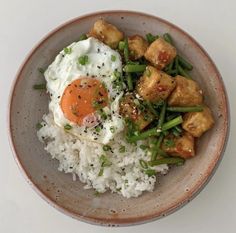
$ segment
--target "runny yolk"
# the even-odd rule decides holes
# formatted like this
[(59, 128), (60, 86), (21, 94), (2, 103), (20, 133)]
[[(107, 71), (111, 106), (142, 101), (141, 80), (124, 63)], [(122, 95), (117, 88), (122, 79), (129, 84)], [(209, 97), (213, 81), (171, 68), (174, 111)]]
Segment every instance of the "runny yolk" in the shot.
[(85, 77), (87, 78), (81, 78), (74, 81), (66, 87), (62, 96), (60, 104), (65, 117), (70, 121), (82, 126), (85, 119), (90, 116), (98, 110), (108, 105), (108, 94), (106, 89), (102, 83), (98, 80), (91, 78)]

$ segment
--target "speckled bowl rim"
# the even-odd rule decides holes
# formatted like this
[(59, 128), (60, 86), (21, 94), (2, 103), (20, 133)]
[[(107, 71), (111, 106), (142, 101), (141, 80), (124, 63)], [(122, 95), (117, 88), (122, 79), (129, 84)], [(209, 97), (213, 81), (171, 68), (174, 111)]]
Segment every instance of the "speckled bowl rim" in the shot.
[[(90, 13), (74, 18), (59, 26), (46, 35), (29, 53), (24, 60), (17, 73), (14, 81), (12, 85), (9, 97), (7, 122), (8, 128), (8, 135), (10, 144), (14, 158), (19, 168), (29, 185), (49, 204), (63, 213), (76, 219), (93, 224), (109, 226), (123, 226), (134, 225), (153, 221), (176, 211), (192, 200), (194, 198), (200, 193), (210, 180), (214, 174), (222, 158), (228, 141), (230, 125), (230, 113), (227, 94), (222, 78), (214, 63), (206, 51), (189, 35), (184, 31), (175, 25), (165, 20), (153, 15), (135, 11), (115, 10), (109, 11), (101, 11)], [(61, 30), (69, 25), (78, 21), (84, 19), (94, 16), (98, 16), (99, 17), (106, 14), (129, 15), (135, 15), (155, 19), (174, 28), (194, 43), (194, 44), (205, 57), (207, 57), (219, 83), (224, 97), (223, 106), (223, 113), (226, 117), (224, 124), (223, 138), (219, 147), (218, 156), (212, 163), (205, 175), (199, 180), (191, 191), (188, 196), (184, 196), (181, 201), (176, 202), (170, 207), (160, 212), (142, 217), (136, 217), (125, 219), (119, 219), (110, 221), (106, 219), (87, 217), (81, 216), (59, 205), (55, 202), (34, 183), (18, 156), (17, 149), (13, 142), (11, 124), (12, 103), (14, 96), (16, 86), (23, 70), (25, 66), (40, 46), (59, 30)]]

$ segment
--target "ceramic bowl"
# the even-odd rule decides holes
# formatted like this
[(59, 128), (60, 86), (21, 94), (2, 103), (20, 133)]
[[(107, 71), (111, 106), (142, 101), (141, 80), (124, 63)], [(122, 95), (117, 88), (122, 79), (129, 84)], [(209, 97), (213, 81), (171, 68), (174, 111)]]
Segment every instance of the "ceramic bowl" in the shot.
[[(229, 126), (229, 113), (226, 93), (222, 79), (215, 65), (203, 48), (188, 34), (176, 26), (160, 18), (142, 13), (125, 11), (108, 11), (86, 15), (67, 22), (50, 33), (33, 49), (23, 63), (18, 73), (10, 95), (9, 118), (9, 129), (10, 139), (16, 161), (28, 182), (44, 200), (64, 213), (77, 219), (95, 224), (112, 226), (131, 225), (157, 219), (175, 211), (188, 202), (205, 186), (221, 159), (226, 143)], [(144, 35), (149, 32), (156, 34), (171, 33), (179, 53), (189, 60), (195, 66), (192, 75), (204, 90), (207, 105), (212, 109), (216, 122), (215, 126), (198, 141), (197, 150), (197, 156), (190, 160), (183, 166), (172, 169), (168, 175), (161, 177), (159, 183), (153, 192), (146, 192), (141, 196), (137, 198), (126, 199), (119, 195), (108, 192), (96, 197), (93, 190), (85, 190), (79, 181), (74, 182), (71, 175), (57, 171), (58, 162), (50, 158), (37, 138), (35, 124), (40, 121), (44, 113), (48, 113), (48, 96), (44, 92), (32, 90), (32, 86), (36, 83), (43, 81), (43, 77), (38, 71), (39, 67), (46, 68), (53, 60), (59, 51), (71, 43), (78, 40), (80, 35), (89, 31), (94, 22), (101, 17), (115, 25), (128, 35), (137, 34)]]

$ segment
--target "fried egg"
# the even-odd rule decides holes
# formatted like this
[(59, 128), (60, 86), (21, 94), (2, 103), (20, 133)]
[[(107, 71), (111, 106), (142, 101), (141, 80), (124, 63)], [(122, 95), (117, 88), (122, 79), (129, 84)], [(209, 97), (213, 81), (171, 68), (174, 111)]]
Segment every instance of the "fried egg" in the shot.
[(122, 131), (124, 127), (122, 118), (119, 114), (119, 100), (123, 95), (123, 91), (118, 90), (113, 84), (116, 77), (115, 73), (122, 72), (122, 61), (119, 53), (109, 47), (96, 39), (91, 37), (85, 40), (73, 43), (59, 53), (55, 59), (45, 72), (45, 77), (47, 84), (47, 89), (50, 94), (49, 110), (53, 115), (55, 124), (65, 129), (65, 131), (71, 133), (79, 138), (93, 141), (104, 144), (108, 143), (113, 139), (115, 135)]

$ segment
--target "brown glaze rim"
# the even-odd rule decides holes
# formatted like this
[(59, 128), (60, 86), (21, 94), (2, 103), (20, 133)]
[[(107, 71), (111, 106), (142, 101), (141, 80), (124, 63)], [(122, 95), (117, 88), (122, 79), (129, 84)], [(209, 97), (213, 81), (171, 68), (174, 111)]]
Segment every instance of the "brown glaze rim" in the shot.
[[(22, 64), (17, 73), (11, 89), (9, 97), (8, 121), (7, 123), (8, 127), (8, 135), (10, 144), (15, 160), (23, 175), (32, 188), (49, 204), (63, 213), (68, 215), (76, 219), (93, 224), (109, 226), (123, 226), (139, 224), (156, 220), (174, 212), (196, 197), (209, 181), (215, 172), (223, 156), (229, 135), (230, 117), (228, 100), (226, 90), (222, 78), (213, 61), (204, 49), (193, 38), (180, 28), (169, 22), (156, 16), (150, 15), (145, 13), (132, 11), (115, 10), (111, 11), (103, 11), (87, 14), (73, 19), (61, 25), (52, 31), (43, 38), (29, 53)], [(11, 112), (12, 114), (12, 103), (14, 96), (16, 86), (23, 70), (25, 66), (37, 49), (55, 33), (73, 23), (75, 23), (80, 20), (95, 16), (100, 17), (104, 15), (110, 15), (108, 14), (120, 16), (131, 15), (143, 16), (147, 18), (155, 19), (171, 27), (180, 32), (190, 40), (209, 61), (216, 75), (218, 83), (220, 83), (220, 88), (219, 92), (222, 93), (224, 98), (222, 108), (222, 115), (226, 116), (226, 120), (224, 122), (224, 130), (222, 134), (222, 140), (218, 148), (217, 157), (209, 167), (206, 173), (187, 194), (182, 197), (181, 200), (176, 201), (172, 206), (168, 208), (147, 216), (127, 218), (123, 219), (117, 219), (86, 217), (80, 215), (58, 204), (54, 201), (34, 183), (18, 156), (17, 150), (12, 135)]]

